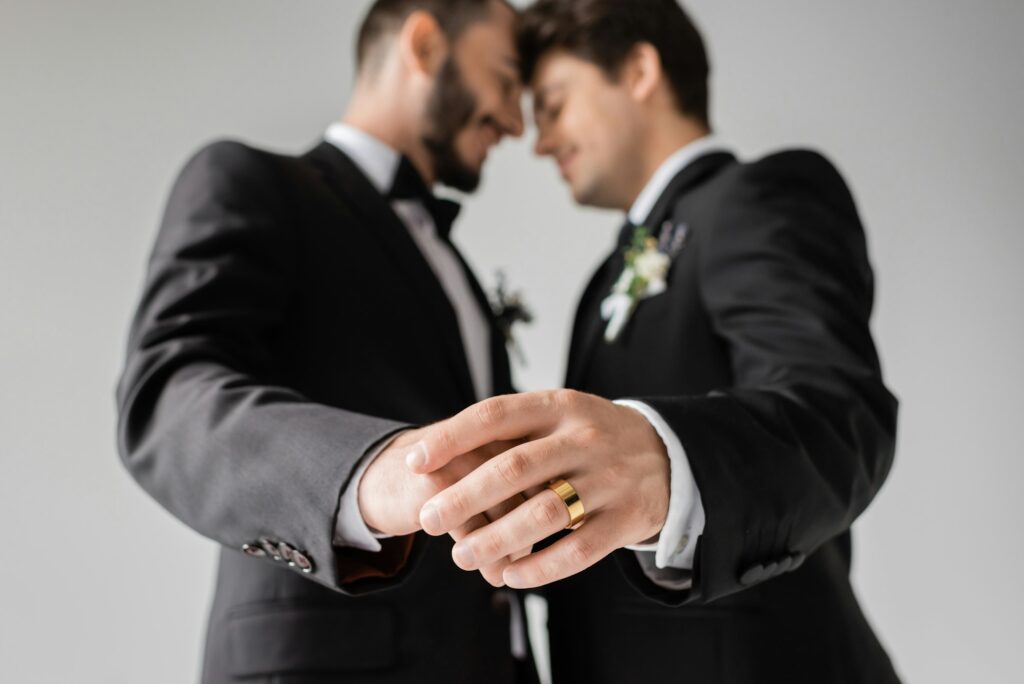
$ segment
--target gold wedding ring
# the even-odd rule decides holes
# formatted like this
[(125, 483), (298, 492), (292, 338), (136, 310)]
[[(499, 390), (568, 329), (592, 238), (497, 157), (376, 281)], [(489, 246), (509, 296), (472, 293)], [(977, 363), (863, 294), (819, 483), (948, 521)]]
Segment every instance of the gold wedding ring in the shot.
[(575, 488), (567, 481), (563, 479), (559, 479), (550, 483), (547, 488), (551, 490), (561, 498), (567, 507), (570, 517), (569, 523), (565, 529), (575, 529), (583, 523), (585, 516), (585, 508)]

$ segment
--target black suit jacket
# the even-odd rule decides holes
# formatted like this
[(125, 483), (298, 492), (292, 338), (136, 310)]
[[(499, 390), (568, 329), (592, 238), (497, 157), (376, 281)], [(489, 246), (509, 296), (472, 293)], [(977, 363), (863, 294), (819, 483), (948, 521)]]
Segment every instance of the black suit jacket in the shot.
[(692, 589), (670, 590), (660, 585), (684, 573), (643, 567), (635, 554), (622, 551), (572, 579), (549, 587), (551, 642), (555, 681), (623, 682), (636, 681), (723, 683), (832, 682), (880, 683), (897, 681), (889, 660), (866, 622), (850, 586), (850, 525), (870, 502), (887, 476), (893, 456), (898, 404), (885, 387), (869, 329), (874, 287), (862, 228), (851, 196), (837, 171), (819, 154), (792, 150), (746, 165), (723, 153), (706, 155), (677, 174), (645, 223), (657, 234), (666, 223), (687, 235), (668, 276), (668, 292), (642, 301), (617, 342), (604, 342), (600, 305), (623, 269), (622, 240), (588, 285), (576, 316), (567, 385), (610, 398), (638, 398), (654, 407), (680, 436), (701, 494), (708, 521), (697, 547)]
[[(378, 558), (331, 544), (339, 498), (357, 462), (371, 446), (405, 425), (429, 423), (455, 413), (476, 400), (455, 315), (427, 262), (387, 203), (345, 155), (326, 142), (299, 158), (271, 154), (228, 141), (205, 147), (187, 164), (172, 192), (151, 259), (144, 292), (131, 330), (126, 366), (118, 389), (120, 452), (129, 471), (153, 497), (189, 526), (223, 545), (207, 639), (203, 681), (214, 684), (242, 679), (255, 682), (511, 682), (515, 674), (509, 648), (508, 603), (476, 574), (462, 572), (450, 561), (450, 540), (418, 536), (412, 559), (397, 558), (398, 577), (349, 582), (351, 568)], [(251, 558), (240, 550), (262, 538), (282, 541), (306, 555), (315, 566), (308, 575), (268, 556)], [(512, 391), (502, 336), (491, 329), (495, 392)], [(491, 316), (486, 299), (470, 273), (481, 308)]]

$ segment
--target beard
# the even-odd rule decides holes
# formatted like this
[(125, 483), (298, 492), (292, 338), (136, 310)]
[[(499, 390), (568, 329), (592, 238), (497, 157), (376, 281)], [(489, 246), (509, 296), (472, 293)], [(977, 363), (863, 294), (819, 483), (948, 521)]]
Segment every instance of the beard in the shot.
[(433, 162), (437, 179), (440, 183), (466, 193), (472, 193), (479, 187), (481, 176), (480, 171), (471, 167), (460, 158), (454, 145), (458, 135), (472, 120), (477, 108), (477, 99), (465, 85), (454, 61), (450, 56), (440, 69), (435, 88), (427, 104), (427, 131), (422, 140)]

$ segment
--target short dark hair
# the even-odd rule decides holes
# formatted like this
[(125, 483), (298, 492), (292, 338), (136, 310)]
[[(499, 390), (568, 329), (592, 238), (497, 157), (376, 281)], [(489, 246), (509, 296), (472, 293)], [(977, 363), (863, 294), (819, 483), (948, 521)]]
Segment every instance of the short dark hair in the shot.
[(373, 49), (383, 38), (397, 31), (405, 20), (414, 12), (422, 10), (428, 12), (434, 16), (449, 41), (455, 41), (464, 30), (473, 23), (489, 15), (495, 3), (508, 4), (505, 0), (376, 0), (370, 8), (360, 28), (357, 41), (357, 65), (361, 69), (368, 60)]
[(676, 0), (539, 0), (522, 13), (517, 39), (524, 83), (529, 83), (540, 60), (552, 50), (562, 49), (601, 68), (608, 78), (616, 80), (627, 57), (638, 43), (649, 42), (658, 52), (679, 111), (709, 126), (708, 80), (710, 69), (704, 42), (698, 30)]

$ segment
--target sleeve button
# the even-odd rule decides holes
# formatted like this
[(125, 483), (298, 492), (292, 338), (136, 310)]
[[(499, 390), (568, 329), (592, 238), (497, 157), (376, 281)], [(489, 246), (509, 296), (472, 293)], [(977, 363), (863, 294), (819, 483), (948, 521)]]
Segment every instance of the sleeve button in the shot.
[(260, 545), (247, 543), (242, 545), (242, 552), (251, 557), (263, 557), (267, 555), (265, 551)]
[(296, 550), (292, 552), (292, 557), (289, 565), (302, 571), (303, 573), (308, 574), (312, 573), (314, 569), (313, 560), (301, 552)]

